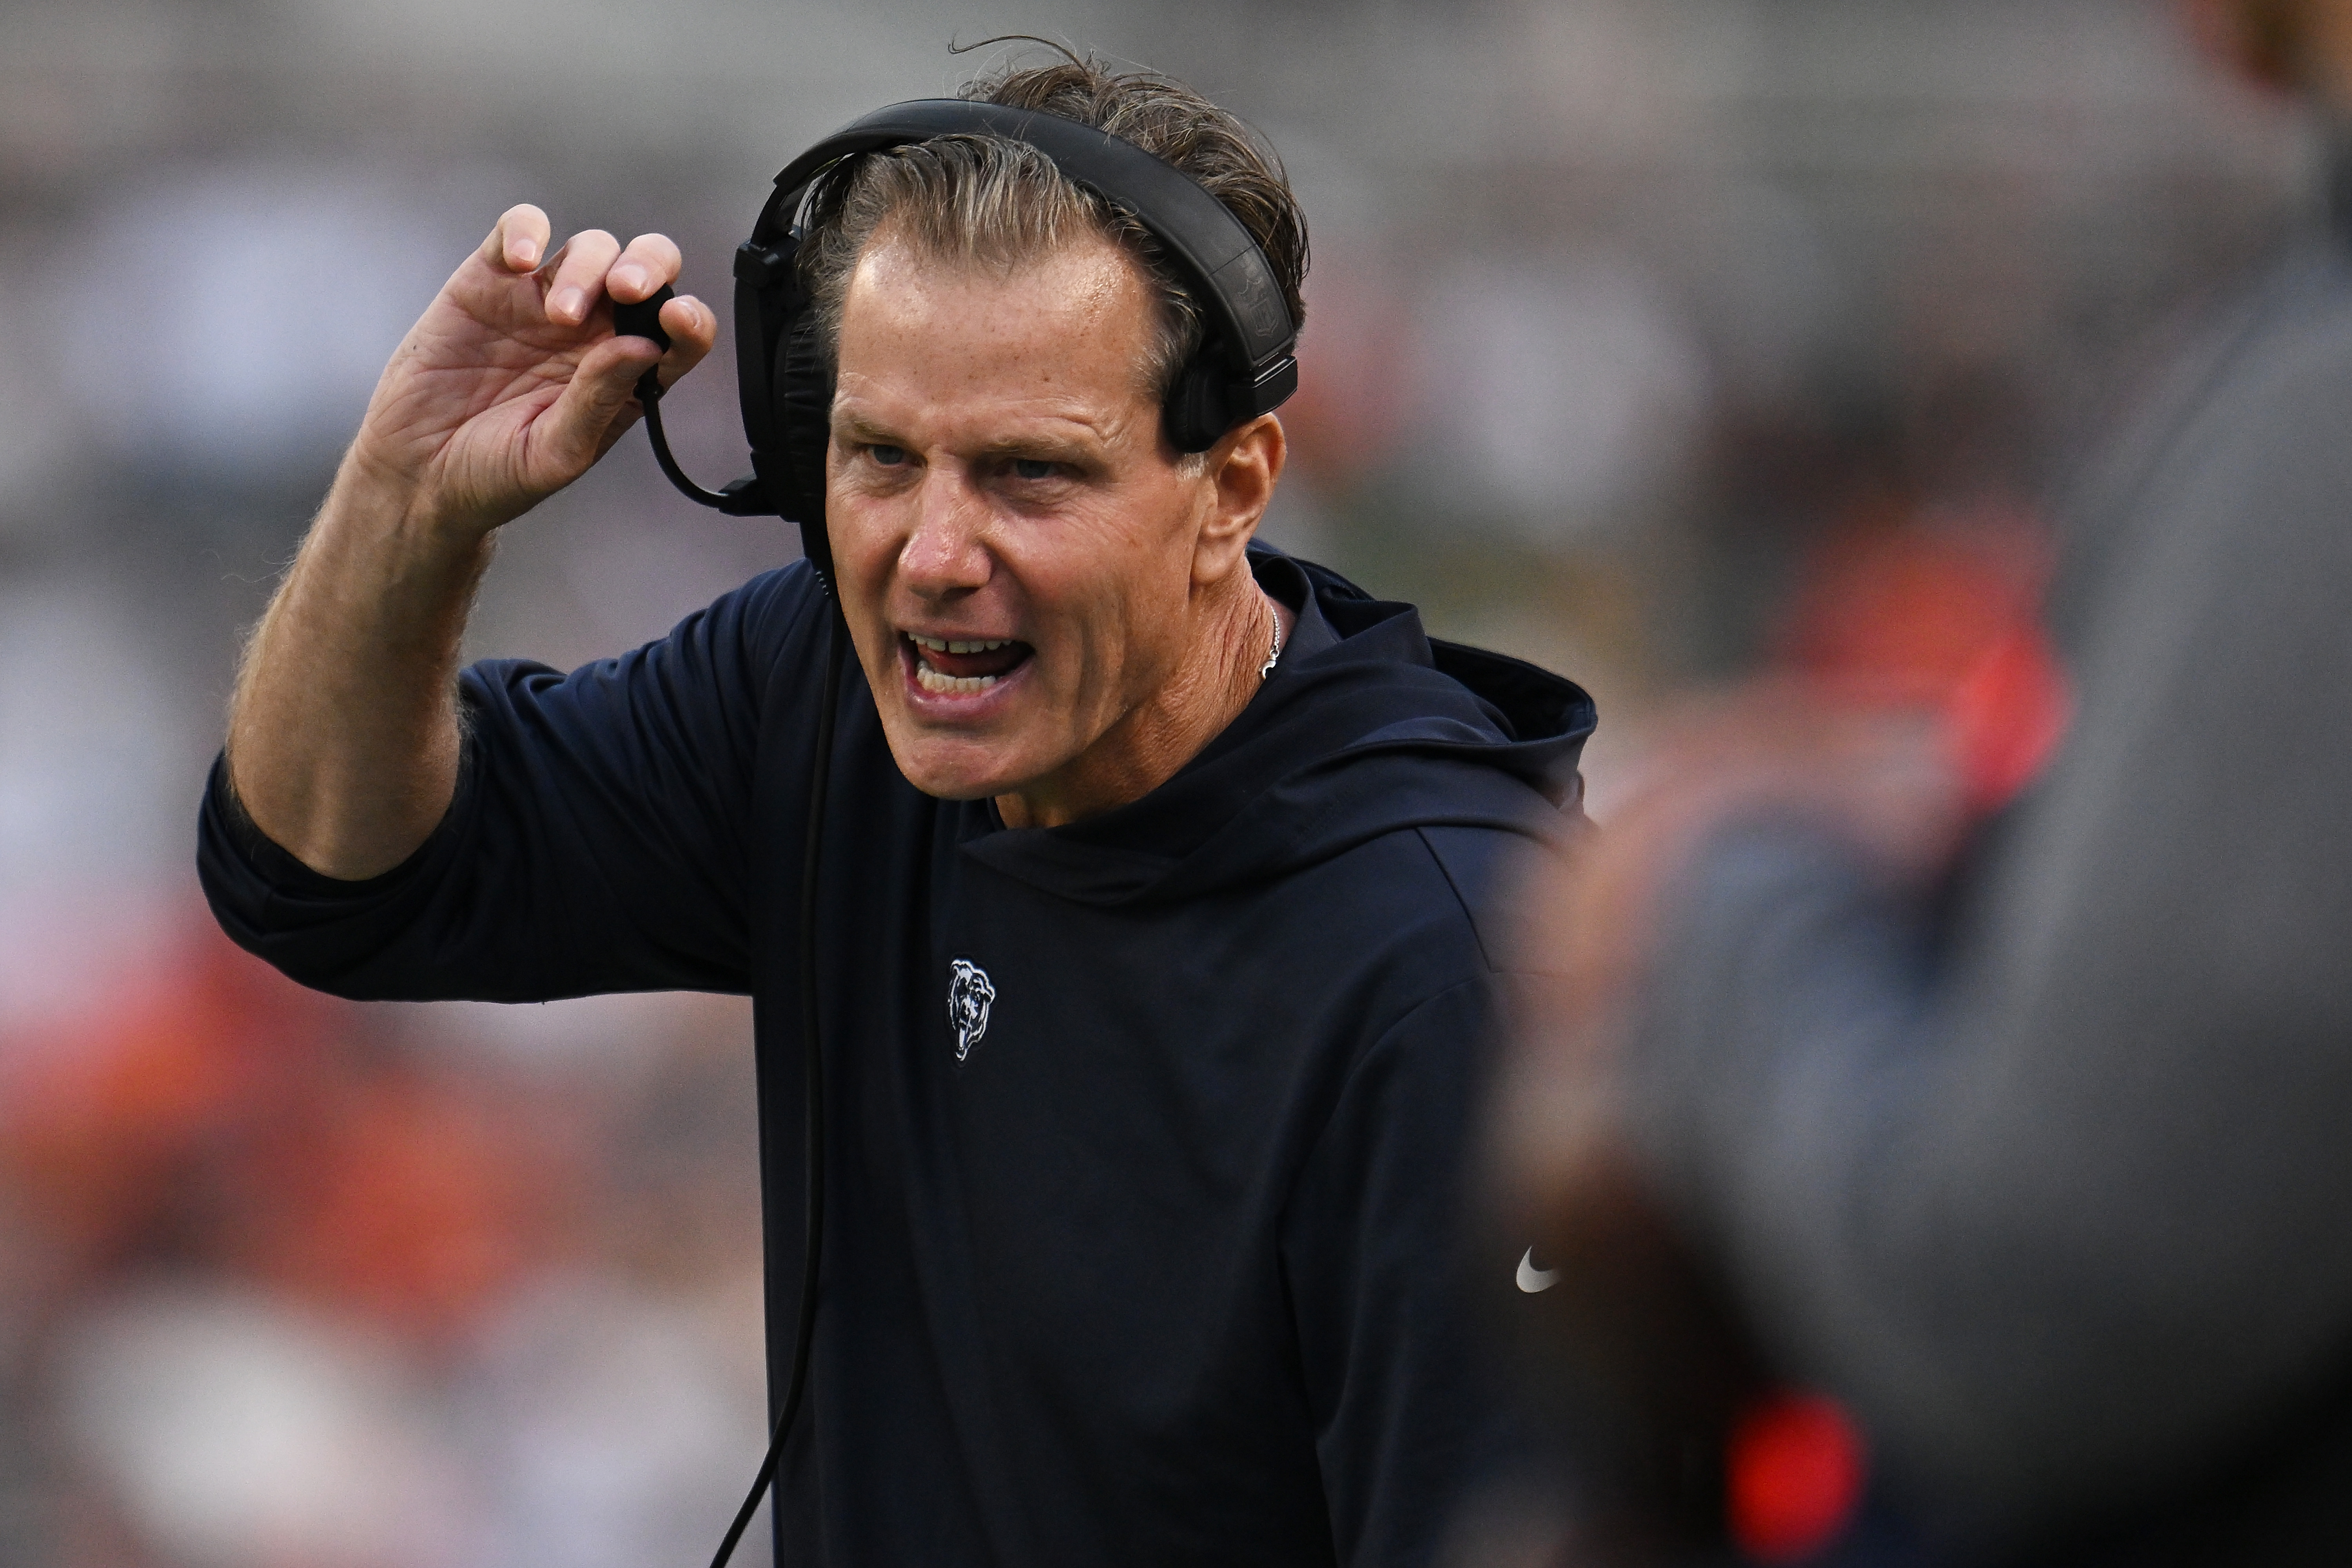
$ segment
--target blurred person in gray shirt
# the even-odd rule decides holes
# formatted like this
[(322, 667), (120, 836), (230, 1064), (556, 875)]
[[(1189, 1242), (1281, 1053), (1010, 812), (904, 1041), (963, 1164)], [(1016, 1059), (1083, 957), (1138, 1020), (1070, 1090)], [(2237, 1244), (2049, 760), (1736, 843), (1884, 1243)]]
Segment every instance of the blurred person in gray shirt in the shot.
[[(1760, 690), (1685, 721), (1652, 758), (1658, 780), (1537, 903), (1562, 974), (1527, 1026), (1499, 1131), (1500, 1215), (1535, 1244), (1533, 1289), (1557, 1274), (1555, 1352), (1622, 1404), (1610, 1439), (1717, 1440), (1773, 1379), (1827, 1392), (1863, 1432), (1884, 1494), (1937, 1562), (2352, 1563), (2352, 185), (2338, 151), (2330, 213), (2242, 291), (2098, 468), (2071, 523), (2049, 620), (2073, 714), (2043, 767), (2000, 809), (1970, 820), (1970, 781), (1938, 732)], [(2352, 0), (2200, 0), (2190, 14), (2241, 68), (2305, 98), (2341, 150), (2352, 118)], [(2011, 681), (2024, 710), (2053, 703)]]

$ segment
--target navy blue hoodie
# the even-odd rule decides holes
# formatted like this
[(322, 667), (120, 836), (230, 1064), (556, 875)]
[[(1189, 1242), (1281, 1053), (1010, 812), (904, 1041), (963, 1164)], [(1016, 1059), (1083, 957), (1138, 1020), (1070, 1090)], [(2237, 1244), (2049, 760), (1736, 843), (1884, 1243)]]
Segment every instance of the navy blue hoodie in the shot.
[[(1279, 666), (1239, 717), (1171, 780), (1134, 804), (1060, 829), (1007, 830), (988, 803), (929, 798), (898, 773), (855, 662), (841, 693), (817, 904), (827, 1102), (826, 1242), (810, 1405), (785, 1453), (777, 1526), (784, 1562), (888, 1565), (1426, 1563), (1463, 1490), (1511, 1439), (1496, 1384), (1482, 1371), (1463, 1273), (1463, 1170), (1507, 944), (1495, 910), (1516, 854), (1582, 823), (1577, 757), (1595, 715), (1583, 692), (1526, 664), (1426, 639), (1410, 606), (1375, 602), (1325, 570), (1257, 550), (1258, 579), (1299, 613)], [(303, 983), (354, 998), (533, 1000), (663, 987), (750, 993), (756, 998), (773, 1377), (787, 1363), (800, 1265), (799, 889), (827, 604), (798, 564), (758, 578), (646, 648), (564, 675), (525, 662), (484, 663), (462, 678), (469, 730), (457, 797), (436, 835), (404, 866), (366, 883), (321, 879), (254, 833), (215, 773), (201, 822), (200, 868), (218, 918), (235, 939)]]

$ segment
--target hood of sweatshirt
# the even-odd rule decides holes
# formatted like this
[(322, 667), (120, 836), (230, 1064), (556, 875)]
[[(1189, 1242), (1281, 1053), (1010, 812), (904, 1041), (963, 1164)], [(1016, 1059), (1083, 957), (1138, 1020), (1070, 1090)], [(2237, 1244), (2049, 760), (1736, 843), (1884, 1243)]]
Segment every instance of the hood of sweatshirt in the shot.
[(1484, 826), (1545, 841), (1561, 838), (1583, 822), (1579, 756), (1597, 721), (1593, 700), (1575, 684), (1517, 659), (1427, 637), (1412, 605), (1375, 600), (1331, 571), (1255, 545), (1251, 561), (1260, 584), (1297, 615), (1276, 668), (1241, 714), (1174, 776), (1138, 802), (1065, 827), (984, 831), (965, 842), (963, 851), (1001, 872), (1064, 898), (1105, 906), (1167, 900), (1234, 890), (1318, 863), (1383, 834), (1420, 826)]

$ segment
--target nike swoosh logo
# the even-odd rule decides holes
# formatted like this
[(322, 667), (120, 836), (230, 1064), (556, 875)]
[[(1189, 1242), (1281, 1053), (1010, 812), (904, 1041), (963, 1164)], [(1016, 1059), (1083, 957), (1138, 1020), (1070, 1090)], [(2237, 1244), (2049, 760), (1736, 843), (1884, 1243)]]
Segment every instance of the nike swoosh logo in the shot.
[(1549, 1289), (1559, 1280), (1559, 1269), (1540, 1269), (1535, 1266), (1531, 1247), (1520, 1260), (1517, 1270), (1516, 1280), (1518, 1289), (1526, 1293), (1538, 1293)]

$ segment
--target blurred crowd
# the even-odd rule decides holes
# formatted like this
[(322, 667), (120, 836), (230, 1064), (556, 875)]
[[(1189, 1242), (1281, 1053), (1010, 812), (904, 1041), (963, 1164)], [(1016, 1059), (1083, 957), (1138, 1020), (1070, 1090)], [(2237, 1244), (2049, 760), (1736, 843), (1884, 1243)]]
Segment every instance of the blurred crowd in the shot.
[(720, 1001), (580, 1004), (508, 1017), (490, 1008), (418, 1013), (342, 1005), (291, 986), (193, 921), (139, 952), (137, 972), (45, 1028), (11, 1040), (0, 1148), (5, 1169), (12, 1560), (68, 1563), (623, 1563), (689, 1557), (723, 1518), (761, 1428), (760, 1295), (742, 1007)]
[[(1288, 159), (1315, 231), (1295, 453), (1269, 536), (1426, 609), (1434, 631), (1529, 657), (1590, 686), (1604, 716), (1587, 769), (1599, 817), (1641, 743), (1643, 715), (1690, 683), (1775, 665), (1947, 705), (2035, 619), (2057, 463), (2162, 350), (2171, 323), (2289, 223), (2306, 146), (2201, 79), (2154, 0), (1501, 0), (1477, 5), (1044, 0), (998, 7), (709, 0), (680, 7), (336, 0), (16, 0), (0, 19), (0, 1563), (351, 1567), (689, 1562), (715, 1538), (756, 1462), (762, 1427), (756, 1163), (747, 1007), (729, 999), (638, 996), (526, 1008), (352, 1006), (297, 990), (216, 935), (193, 887), (190, 826), (236, 651), (402, 330), (505, 204), (538, 200), (559, 224), (673, 233), (708, 299), (776, 166), (830, 126), (873, 104), (950, 89), (968, 70), (948, 49), (1016, 26), (1146, 62), (1189, 79), (1263, 126)], [(630, 645), (793, 550), (782, 524), (711, 521), (674, 499), (634, 442), (508, 539), (474, 628), (475, 651), (570, 664)], [(709, 484), (740, 468), (730, 375), (715, 363), (667, 405), (681, 459)]]

